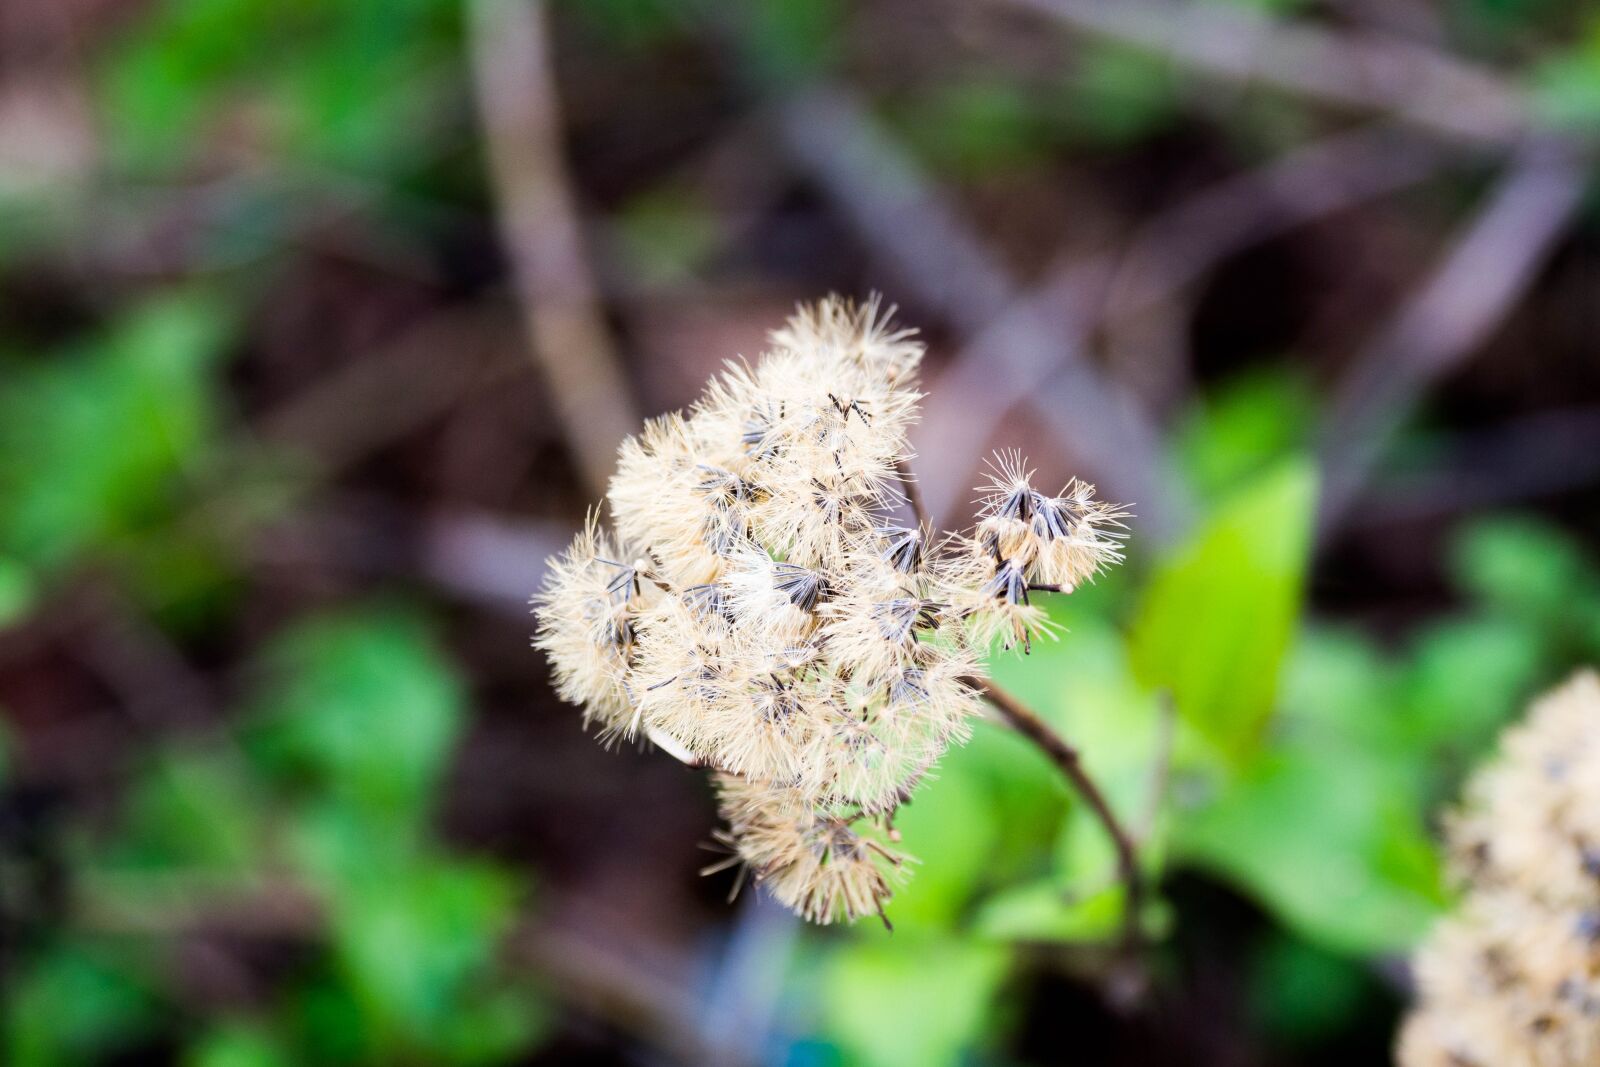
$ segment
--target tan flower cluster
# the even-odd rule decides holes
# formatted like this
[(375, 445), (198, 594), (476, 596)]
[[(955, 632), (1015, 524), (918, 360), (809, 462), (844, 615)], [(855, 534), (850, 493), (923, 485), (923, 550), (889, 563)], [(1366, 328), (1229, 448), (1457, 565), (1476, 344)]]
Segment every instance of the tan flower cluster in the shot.
[(1463, 807), (1448, 824), (1453, 870), (1466, 889), (1461, 907), (1435, 930), (1414, 960), (1421, 1001), (1401, 1032), (1398, 1057), (1402, 1067), (1576, 1067), (1600, 1063), (1600, 676), (1587, 670), (1535, 703), (1527, 719), (1502, 736), (1502, 756), (1470, 782)]
[(895, 520), (906, 511), (908, 432), (921, 398), (913, 383), (923, 347), (880, 317), (875, 303), (858, 308), (832, 298), (797, 315), (770, 338), (771, 348), (755, 366), (731, 363), (687, 413), (657, 418), (624, 444), (608, 496), (614, 533), (592, 519), (552, 569), (535, 603), (540, 618), (536, 645), (548, 654), (558, 689), (608, 739), (643, 734), (674, 754), (715, 769), (728, 844), (759, 882), (791, 908), (818, 923), (879, 913), (906, 868), (892, 848), (891, 814), (950, 744), (964, 740), (980, 700), (982, 656), (992, 644), (1023, 647), (1048, 624), (1031, 595), (1043, 588), (1067, 592), (1119, 557), (1120, 512), (1095, 500), (1091, 487), (1075, 481), (1055, 497), (1034, 491), (1019, 456), (1001, 458), (970, 534), (939, 537), (917, 521)]

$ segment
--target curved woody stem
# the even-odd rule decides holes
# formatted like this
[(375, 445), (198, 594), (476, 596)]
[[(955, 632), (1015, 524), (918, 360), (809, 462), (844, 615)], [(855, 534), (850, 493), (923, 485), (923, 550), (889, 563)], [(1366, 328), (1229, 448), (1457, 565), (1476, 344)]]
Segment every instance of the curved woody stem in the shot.
[(1067, 742), (1046, 722), (1014, 696), (988, 679), (969, 677), (968, 682), (975, 687), (1011, 727), (1039, 747), (1058, 768), (1083, 798), (1111, 840), (1116, 853), (1119, 877), (1125, 886), (1122, 944), (1125, 950), (1136, 950), (1142, 939), (1141, 915), (1144, 897), (1144, 885), (1133, 838), (1111, 808), (1104, 794), (1088, 773), (1077, 750)]
[[(969, 675), (965, 681), (980, 693), (1012, 728), (1037, 746), (1058, 768), (1084, 800), (1111, 840), (1117, 857), (1118, 874), (1125, 887), (1122, 941), (1122, 949), (1131, 954), (1137, 950), (1142, 940), (1141, 920), (1145, 889), (1133, 838), (1112, 809), (1104, 794), (1085, 768), (1078, 752), (1047, 723), (1018, 699), (989, 679)], [(897, 473), (907, 489), (907, 501), (919, 526), (926, 526), (926, 519), (908, 462), (903, 460), (897, 464)], [(1038, 591), (1063, 592), (1060, 586), (1033, 586)]]

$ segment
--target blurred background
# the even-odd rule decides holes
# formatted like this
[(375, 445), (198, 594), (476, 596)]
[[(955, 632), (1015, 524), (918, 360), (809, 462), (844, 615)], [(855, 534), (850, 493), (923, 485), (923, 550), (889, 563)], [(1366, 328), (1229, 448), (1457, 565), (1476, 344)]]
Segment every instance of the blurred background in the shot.
[[(0, 27), (0, 1061), (20, 1065), (558, 1064), (1259, 1065), (1383, 1063), (1408, 990), (1405, 953), (1449, 899), (1434, 841), (1439, 810), (1525, 698), (1600, 655), (1600, 218), (1592, 182), (1600, 120), (1600, 24), (1591, 5), (1561, 0), (785, 0), (6, 0)], [(916, 470), (933, 513), (960, 527), (988, 450), (1020, 445), (1052, 484), (1078, 473), (1135, 510), (1127, 566), (1053, 609), (1069, 633), (994, 670), (1079, 745), (1136, 832), (1161, 897), (1142, 995), (1119, 983), (1106, 949), (1120, 906), (1106, 844), (1037, 752), (987, 724), (903, 813), (904, 846), (923, 861), (882, 927), (816, 931), (701, 867), (715, 817), (704, 775), (627, 744), (607, 753), (550, 693), (526, 608), (544, 567), (600, 493), (618, 439), (643, 417), (685, 405), (725, 357), (753, 356), (798, 300), (881, 292), (930, 345)]]

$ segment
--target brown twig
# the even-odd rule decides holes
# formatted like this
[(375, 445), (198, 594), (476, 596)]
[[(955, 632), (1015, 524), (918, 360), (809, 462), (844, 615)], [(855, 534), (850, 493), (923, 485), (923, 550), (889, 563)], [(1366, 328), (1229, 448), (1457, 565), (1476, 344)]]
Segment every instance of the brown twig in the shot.
[(1054, 763), (1084, 800), (1111, 840), (1117, 856), (1118, 874), (1125, 887), (1122, 946), (1131, 955), (1142, 943), (1142, 912), (1144, 900), (1144, 885), (1133, 838), (1111, 808), (1108, 801), (1083, 764), (1080, 754), (1040, 717), (1015, 697), (991, 680), (971, 676), (967, 681), (976, 688), (1012, 728), (1032, 742)]
[(544, 4), (539, 0), (475, 0), (470, 6), (470, 53), (501, 238), (510, 261), (529, 345), (552, 393), (557, 414), (591, 494), (602, 496), (613, 466), (616, 446), (639, 422), (599, 307), (599, 294), (584, 249), (572, 188), (562, 163), (562, 133)]
[(274, 446), (312, 455), (320, 472), (337, 472), (440, 417), (469, 395), (527, 374), (525, 362), (517, 358), (507, 337), (512, 314), (509, 303), (499, 301), (431, 315), (355, 359), (332, 370), (261, 417), (254, 426), (257, 435)]
[[(1151, 308), (1174, 299), (1228, 256), (1314, 220), (1420, 182), (1465, 153), (1455, 153), (1408, 137), (1386, 123), (1330, 136), (1204, 188), (1157, 214), (1139, 229), (1125, 248), (1104, 254), (1063, 256), (1044, 278), (958, 351), (926, 402), (924, 452), (935, 475), (959, 468), (954, 437), (946, 444), (940, 430), (958, 420), (977, 427), (959, 438), (981, 437), (1017, 404), (1025, 402), (1063, 433), (1078, 411), (1061, 403), (1077, 394), (1082, 358), (1062, 358), (1084, 348), (1097, 325), (1113, 328), (1147, 315)], [(1168, 474), (1172, 516), (1141, 506), (1141, 530), (1158, 541), (1182, 531), (1184, 486)], [(1015, 340), (1029, 318), (1061, 340), (1042, 364)], [(925, 489), (931, 512), (943, 516), (954, 501), (957, 475), (950, 473), (931, 478)]]
[(1600, 481), (1600, 406), (1589, 405), (1540, 413), (1440, 441), (1440, 460), (1387, 475), (1362, 494), (1362, 506), (1346, 518), (1344, 527), (1373, 529), (1437, 516), (1505, 506), (1511, 502), (1574, 490)]
[(971, 230), (957, 209), (847, 90), (828, 85), (795, 95), (779, 108), (777, 122), (786, 146), (919, 298), (940, 307), (967, 338), (929, 399), (920, 446), (934, 477), (923, 487), (927, 512), (942, 521), (953, 504), (965, 435), (943, 438), (938, 430), (956, 420), (991, 427), (1019, 403), (1030, 402), (1086, 466), (1126, 498), (1139, 501), (1142, 529), (1158, 541), (1180, 534), (1189, 515), (1188, 489), (1166, 461), (1150, 417), (1132, 395), (1098, 371), (1086, 357), (1091, 333), (1102, 322), (1126, 320), (1171, 297), (1229, 254), (1317, 218), (1424, 180), (1458, 155), (1408, 137), (1388, 123), (1334, 135), (1250, 171), (1221, 181), (1155, 217), (1124, 253), (1065, 257), (1032, 290), (1020, 291), (1008, 270)]
[(1473, 154), (1417, 138), (1388, 120), (1341, 131), (1293, 148), (1257, 166), (1210, 183), (1156, 213), (1136, 230), (1120, 253), (1098, 315), (1109, 324), (1138, 317), (1153, 306), (1170, 300), (1214, 270), (1225, 259), (1301, 226), (1422, 183), (1453, 165), (1471, 161)]
[(1515, 144), (1529, 127), (1529, 108), (1523, 95), (1498, 75), (1424, 46), (1371, 34), (1341, 33), (1232, 8), (1157, 0), (1011, 0), (1016, 4), (1048, 14), (1079, 30), (1157, 52), (1193, 68), (1240, 81), (1264, 83), (1289, 92), (1341, 106), (1386, 112), (1415, 126), (1465, 144), (1499, 149)]
[[(922, 171), (852, 91), (835, 85), (818, 85), (786, 97), (773, 112), (778, 135), (788, 153), (829, 196), (865, 240), (870, 251), (883, 259), (915, 298), (937, 309), (953, 326), (975, 344), (980, 337), (995, 359), (985, 365), (985, 375), (1009, 378), (1021, 375), (1040, 377), (1039, 367), (1070, 377), (1071, 387), (1060, 394), (1063, 418), (1053, 424), (1064, 442), (1095, 477), (1113, 486), (1121, 498), (1138, 500), (1145, 529), (1161, 525), (1163, 515), (1182, 508), (1169, 504), (1177, 489), (1161, 451), (1159, 434), (1148, 413), (1127, 390), (1104, 376), (1085, 356), (1085, 346), (1063, 335), (1021, 301), (1011, 271), (977, 236), (943, 190)], [(925, 470), (942, 471), (957, 464), (946, 443), (924, 434)], [(937, 520), (948, 503), (944, 493), (930, 490), (928, 503)], [(983, 391), (966, 396), (968, 403), (982, 402)]]
[(1526, 145), (1476, 217), (1465, 227), (1435, 269), (1356, 358), (1325, 417), (1321, 435), (1325, 481), (1318, 528), (1324, 535), (1344, 518), (1371, 467), (1423, 389), (1476, 352), (1515, 306), (1581, 204), (1588, 173), (1580, 154), (1559, 143), (1536, 142)]

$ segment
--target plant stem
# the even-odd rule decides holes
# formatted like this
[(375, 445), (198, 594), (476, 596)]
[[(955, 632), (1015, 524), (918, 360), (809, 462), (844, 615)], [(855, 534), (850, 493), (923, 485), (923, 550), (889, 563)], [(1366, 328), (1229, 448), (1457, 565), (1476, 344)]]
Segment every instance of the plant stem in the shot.
[(1085, 801), (1112, 841), (1116, 853), (1119, 876), (1125, 886), (1122, 944), (1125, 950), (1136, 950), (1142, 938), (1140, 922), (1144, 896), (1144, 886), (1133, 839), (1112, 810), (1103, 793), (1084, 767), (1079, 753), (1034, 712), (1015, 697), (988, 679), (969, 677), (968, 682), (978, 688), (984, 697), (1014, 729), (1038, 746), (1068, 779)]

